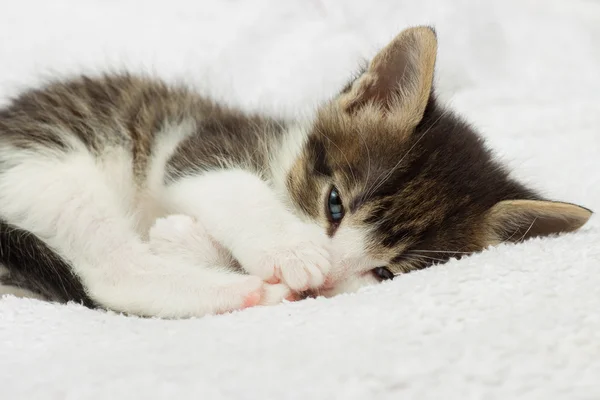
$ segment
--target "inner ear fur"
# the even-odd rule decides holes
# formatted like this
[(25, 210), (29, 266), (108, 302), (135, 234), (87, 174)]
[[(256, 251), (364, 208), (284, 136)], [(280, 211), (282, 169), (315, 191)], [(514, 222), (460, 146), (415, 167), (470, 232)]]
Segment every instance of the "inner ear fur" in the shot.
[(592, 215), (592, 211), (583, 207), (569, 203), (538, 200), (506, 200), (499, 202), (490, 209), (484, 218), (484, 227), (488, 244), (496, 244), (502, 242), (517, 242), (535, 237), (540, 237), (574, 231), (582, 227)]
[(338, 102), (343, 112), (354, 113), (370, 105), (382, 112), (404, 118), (407, 123), (414, 126), (420, 122), (428, 102), (432, 89), (437, 49), (437, 39), (433, 28), (423, 26), (406, 29), (397, 36), (373, 58), (365, 72), (350, 85), (348, 89), (338, 97)]

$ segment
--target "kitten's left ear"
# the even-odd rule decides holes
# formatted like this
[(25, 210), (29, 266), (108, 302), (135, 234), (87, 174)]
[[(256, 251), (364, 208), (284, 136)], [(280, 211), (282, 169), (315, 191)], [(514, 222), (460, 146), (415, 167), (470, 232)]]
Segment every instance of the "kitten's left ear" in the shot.
[(529, 238), (575, 231), (584, 225), (592, 215), (592, 211), (580, 206), (567, 203), (536, 200), (508, 200), (499, 202), (488, 211), (484, 220), (484, 232), (486, 244), (494, 244), (502, 242), (518, 242)]
[(338, 103), (345, 112), (354, 113), (369, 104), (374, 104), (381, 112), (396, 114), (405, 118), (408, 124), (415, 125), (420, 122), (429, 99), (432, 87), (437, 49), (437, 42), (436, 35), (433, 29), (429, 27), (416, 27), (404, 30), (373, 58), (367, 70), (348, 87), (338, 98)]

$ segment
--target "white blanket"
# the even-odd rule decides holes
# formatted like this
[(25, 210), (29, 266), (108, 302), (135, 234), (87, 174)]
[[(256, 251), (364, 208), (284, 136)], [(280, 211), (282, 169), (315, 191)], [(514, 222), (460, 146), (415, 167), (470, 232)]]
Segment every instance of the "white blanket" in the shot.
[[(170, 321), (132, 318), (83, 308), (8, 297), (0, 300), (0, 399), (14, 399), (600, 399), (600, 221), (595, 216), (579, 233), (496, 248), (462, 260), (418, 272), (352, 295), (306, 301), (193, 320)], [(428, 23), (437, 26), (440, 49), (436, 81), (442, 98), (476, 125), (516, 174), (550, 197), (600, 210), (600, 1), (509, 0), (497, 1), (440, 0), (324, 1), (317, 0), (183, 1), (22, 0), (3, 4), (0, 13), (0, 95), (3, 99), (50, 76), (112, 68), (152, 71), (168, 80), (183, 80), (242, 107), (289, 115), (303, 113), (341, 87), (362, 58), (370, 56), (404, 26)]]

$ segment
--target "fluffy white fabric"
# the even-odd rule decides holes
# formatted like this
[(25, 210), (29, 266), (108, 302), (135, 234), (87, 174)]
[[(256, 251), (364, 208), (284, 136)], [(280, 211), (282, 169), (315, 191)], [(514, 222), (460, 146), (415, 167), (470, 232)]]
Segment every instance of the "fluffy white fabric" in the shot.
[[(10, 297), (0, 300), (0, 397), (7, 399), (242, 399), (430, 399), (599, 399), (600, 391), (600, 222), (595, 216), (580, 233), (491, 249), (481, 254), (408, 275), (357, 294), (292, 303), (195, 320), (169, 321), (133, 318), (85, 309), (76, 305), (56, 305)], [(0, 95), (3, 99), (49, 75), (122, 67), (153, 71), (168, 79), (182, 79), (243, 107), (288, 115), (303, 113), (341, 87), (362, 57), (369, 57), (394, 34), (408, 25), (431, 23), (437, 26), (440, 48), (437, 79), (441, 97), (473, 122), (516, 173), (551, 197), (600, 210), (600, 1), (511, 0), (480, 2), (464, 0), (308, 1), (138, 1), (24, 0), (4, 4), (0, 16)]]

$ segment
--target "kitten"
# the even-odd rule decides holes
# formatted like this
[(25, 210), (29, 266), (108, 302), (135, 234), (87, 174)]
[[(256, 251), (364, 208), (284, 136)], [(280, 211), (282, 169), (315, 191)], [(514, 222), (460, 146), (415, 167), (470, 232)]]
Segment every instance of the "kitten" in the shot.
[(511, 179), (468, 125), (436, 101), (432, 86), (437, 48), (436, 34), (428, 27), (407, 28), (375, 56), (366, 70), (320, 109), (311, 123), (281, 121), (244, 113), (210, 102), (187, 89), (131, 75), (110, 75), (98, 78), (81, 77), (24, 93), (0, 113), (0, 256), (4, 269), (4, 290), (28, 289), (43, 297), (60, 301), (73, 300), (132, 314), (177, 318), (225, 312), (259, 304), (275, 304), (298, 293), (329, 296), (350, 291), (492, 245), (576, 230), (588, 220), (592, 212), (576, 205), (544, 200), (531, 190)]

